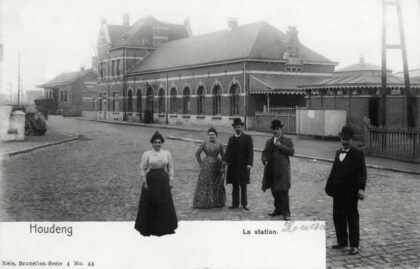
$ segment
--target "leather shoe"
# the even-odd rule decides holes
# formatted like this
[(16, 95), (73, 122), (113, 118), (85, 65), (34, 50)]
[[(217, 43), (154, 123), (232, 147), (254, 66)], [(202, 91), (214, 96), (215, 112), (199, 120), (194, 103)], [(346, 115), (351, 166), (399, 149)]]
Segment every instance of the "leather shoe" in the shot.
[(251, 210), (246, 206), (243, 206), (243, 209), (247, 211)]
[(273, 212), (268, 214), (268, 215), (273, 217), (276, 216), (282, 215), (282, 214), (275, 211), (273, 211)]
[(332, 249), (342, 249), (346, 247), (346, 245), (336, 244), (337, 245), (332, 245)]
[(228, 207), (228, 209), (235, 209), (239, 207), (237, 206), (232, 206)]
[(349, 255), (354, 255), (358, 253), (359, 251), (357, 247), (351, 247), (350, 252), (349, 250)]
[(282, 218), (286, 221), (289, 221), (290, 220), (290, 216), (285, 216)]

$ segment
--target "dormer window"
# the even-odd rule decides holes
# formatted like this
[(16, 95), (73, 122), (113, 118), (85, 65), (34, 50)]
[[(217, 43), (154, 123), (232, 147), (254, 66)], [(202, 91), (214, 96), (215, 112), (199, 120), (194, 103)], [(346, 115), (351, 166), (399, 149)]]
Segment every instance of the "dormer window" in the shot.
[(287, 72), (301, 72), (303, 71), (303, 67), (299, 65), (296, 65), (286, 64), (284, 70)]

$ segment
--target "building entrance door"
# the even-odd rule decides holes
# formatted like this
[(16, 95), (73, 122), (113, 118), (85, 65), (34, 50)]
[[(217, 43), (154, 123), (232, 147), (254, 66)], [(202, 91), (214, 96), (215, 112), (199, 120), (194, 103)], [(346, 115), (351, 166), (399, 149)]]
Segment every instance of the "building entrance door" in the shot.
[(107, 100), (105, 99), (103, 99), (103, 119), (107, 119)]
[(370, 124), (374, 126), (378, 126), (379, 122), (379, 97), (373, 97), (369, 98), (369, 114)]

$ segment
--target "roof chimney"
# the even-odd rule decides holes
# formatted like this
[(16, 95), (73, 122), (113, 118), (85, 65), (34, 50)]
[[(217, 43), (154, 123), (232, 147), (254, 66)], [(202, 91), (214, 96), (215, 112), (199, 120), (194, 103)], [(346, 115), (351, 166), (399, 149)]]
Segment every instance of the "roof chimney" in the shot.
[(96, 56), (93, 56), (91, 59), (92, 62), (91, 63), (92, 66), (91, 67), (93, 70), (98, 71), (98, 60)]
[(123, 17), (123, 26), (129, 26), (129, 15), (128, 14), (124, 14)]
[(228, 31), (231, 31), (237, 28), (238, 26), (238, 19), (236, 18), (229, 18), (228, 21)]
[(287, 50), (286, 52), (287, 56), (283, 58), (298, 58), (299, 56), (299, 43), (297, 27), (295, 26), (289, 26), (288, 29), (286, 37), (286, 44)]
[(80, 70), (82, 71), (80, 72), (84, 72), (85, 69), (84, 66), (81, 66)]
[(362, 54), (359, 60), (359, 63), (362, 65), (366, 64), (365, 63), (365, 59), (363, 55)]
[(189, 17), (187, 17), (184, 21), (184, 25), (188, 33), (189, 38), (190, 37), (192, 36), (192, 32), (191, 30)]

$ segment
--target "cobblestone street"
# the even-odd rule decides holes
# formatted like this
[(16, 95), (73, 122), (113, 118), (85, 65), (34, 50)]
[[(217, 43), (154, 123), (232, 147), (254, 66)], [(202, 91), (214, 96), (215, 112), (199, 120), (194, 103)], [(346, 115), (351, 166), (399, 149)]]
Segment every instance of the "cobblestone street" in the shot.
[[(155, 129), (109, 124), (57, 117), (50, 117), (48, 124), (65, 133), (83, 135), (82, 139), (16, 156), (4, 160), (1, 181), (0, 214), (1, 221), (134, 221), (136, 216), (140, 190), (139, 177), (139, 165), (142, 152), (151, 148), (149, 140)], [(327, 248), (327, 265), (332, 268), (419, 268), (420, 234), (420, 176), (374, 169), (368, 169), (368, 180), (366, 190), (367, 198), (358, 204), (361, 222), (361, 250), (359, 255), (349, 256), (345, 253)], [(261, 192), (261, 184), (263, 167), (260, 153), (256, 152), (248, 192), (248, 201), (251, 211), (221, 209), (201, 210), (192, 208), (193, 193), (200, 169), (194, 157), (198, 144), (167, 139), (163, 147), (172, 152), (175, 168), (175, 177), (172, 191), (179, 220), (282, 220), (266, 216), (273, 208), (273, 199), (270, 191)], [(290, 193), (290, 201), (292, 220), (325, 220), (327, 224), (327, 247), (335, 243), (335, 236), (332, 221), (332, 200), (324, 192), (325, 181), (331, 168), (331, 163), (292, 158), (292, 187)], [(172, 135), (185, 138), (204, 139), (205, 134), (187, 132), (180, 130), (163, 130), (162, 135), (167, 136)], [(231, 185), (226, 186), (227, 206), (231, 200)], [(222, 143), (227, 143), (227, 135), (222, 135), (218, 138)], [(261, 148), (261, 137), (254, 145)]]

